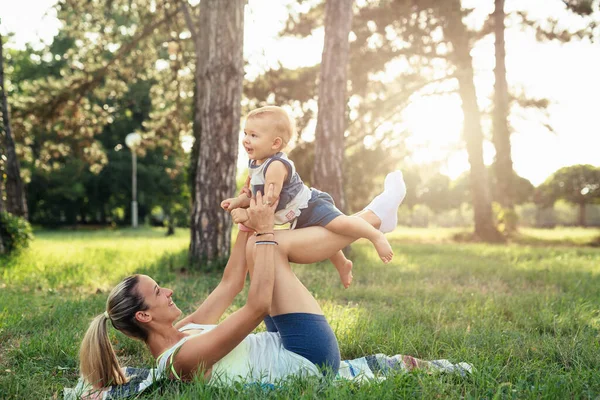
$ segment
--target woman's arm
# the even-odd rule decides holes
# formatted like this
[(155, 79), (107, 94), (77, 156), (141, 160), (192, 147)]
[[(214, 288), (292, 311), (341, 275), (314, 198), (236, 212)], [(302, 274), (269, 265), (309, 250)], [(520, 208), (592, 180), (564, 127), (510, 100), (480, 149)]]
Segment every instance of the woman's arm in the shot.
[[(239, 310), (230, 315), (214, 329), (207, 333), (193, 338), (187, 341), (175, 357), (174, 366), (182, 377), (192, 377), (198, 369), (209, 370), (213, 365), (237, 346), (248, 334), (252, 332), (269, 312), (272, 300), (274, 281), (274, 264), (275, 244), (257, 244), (254, 258), (255, 268), (246, 304)], [(270, 206), (264, 205), (262, 195), (258, 193), (256, 199), (252, 199), (249, 210), (250, 218), (255, 226), (263, 232), (272, 231), (274, 223), (274, 211), (278, 202)], [(261, 240), (268, 241), (273, 240), (273, 234), (261, 235)]]
[(240, 231), (238, 234), (229, 259), (224, 270), (223, 276), (219, 285), (215, 288), (198, 308), (197, 310), (174, 325), (177, 329), (190, 323), (205, 324), (216, 324), (224, 312), (231, 304), (236, 296), (240, 293), (244, 286), (247, 273), (247, 268), (245, 254), (245, 248), (249, 233)]

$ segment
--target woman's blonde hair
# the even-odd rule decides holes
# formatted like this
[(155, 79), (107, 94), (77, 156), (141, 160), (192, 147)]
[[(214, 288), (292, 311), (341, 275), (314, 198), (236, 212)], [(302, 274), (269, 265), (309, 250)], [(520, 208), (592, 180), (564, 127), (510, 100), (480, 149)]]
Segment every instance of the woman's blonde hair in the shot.
[(136, 290), (140, 275), (133, 275), (125, 279), (112, 290), (108, 298), (106, 306), (106, 312), (95, 317), (92, 321), (83, 339), (80, 350), (80, 372), (84, 379), (96, 387), (106, 387), (110, 385), (126, 383), (126, 378), (121, 369), (113, 348), (109, 339), (107, 321), (110, 320), (113, 326), (118, 330), (130, 337), (146, 341), (148, 336), (146, 329), (136, 320), (135, 315), (137, 311), (143, 311), (149, 308)]
[(247, 120), (254, 118), (270, 117), (273, 131), (283, 140), (283, 147), (288, 144), (292, 137), (295, 130), (295, 124), (293, 120), (283, 108), (276, 106), (265, 106), (251, 111), (247, 116)]

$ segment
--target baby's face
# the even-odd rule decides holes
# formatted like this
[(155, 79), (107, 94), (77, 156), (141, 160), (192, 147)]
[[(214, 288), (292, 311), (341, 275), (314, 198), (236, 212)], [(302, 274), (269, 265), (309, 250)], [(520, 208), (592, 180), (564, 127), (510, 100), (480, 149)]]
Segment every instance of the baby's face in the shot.
[(262, 161), (278, 152), (281, 144), (280, 140), (271, 127), (271, 124), (269, 118), (263, 117), (249, 118), (245, 123), (243, 145), (248, 155), (251, 160)]

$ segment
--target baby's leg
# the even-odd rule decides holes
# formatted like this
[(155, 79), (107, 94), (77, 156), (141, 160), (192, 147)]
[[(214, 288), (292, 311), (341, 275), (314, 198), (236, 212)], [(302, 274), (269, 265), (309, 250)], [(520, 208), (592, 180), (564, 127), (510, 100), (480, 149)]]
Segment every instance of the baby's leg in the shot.
[[(278, 231), (276, 237), (279, 242), (279, 248), (292, 262), (306, 264), (317, 262), (330, 257), (338, 250), (350, 244), (354, 240), (344, 233), (340, 235), (317, 227), (309, 227), (301, 229), (286, 231)], [(363, 210), (355, 215), (384, 233), (392, 231), (396, 226), (398, 208), (407, 193), (401, 171), (396, 171), (386, 176), (383, 192), (379, 195)]]
[(390, 262), (393, 256), (393, 251), (383, 232), (379, 231), (361, 217), (341, 215), (332, 220), (330, 223), (325, 226), (327, 230), (354, 238), (365, 238), (371, 241), (375, 247), (378, 254), (383, 262), (386, 263)]
[(353, 264), (352, 261), (347, 259), (344, 254), (340, 249), (336, 254), (329, 258), (329, 259), (338, 271), (341, 281), (344, 287), (348, 288), (352, 282), (353, 278), (352, 271)]
[[(364, 237), (370, 240), (375, 246), (379, 255), (384, 262), (389, 262), (393, 255), (390, 244), (383, 235), (383, 233), (391, 232), (396, 227), (397, 221), (397, 211), (406, 194), (406, 188), (401, 171), (394, 171), (386, 176), (384, 183), (384, 191), (374, 199), (371, 202), (361, 213), (353, 217), (341, 216), (333, 220), (326, 228), (334, 232), (343, 234), (354, 237)], [(373, 228), (373, 221), (365, 221), (364, 217), (365, 215), (372, 216), (373, 213), (377, 216), (381, 224), (377, 229)], [(370, 213), (364, 214), (364, 211), (369, 211)]]

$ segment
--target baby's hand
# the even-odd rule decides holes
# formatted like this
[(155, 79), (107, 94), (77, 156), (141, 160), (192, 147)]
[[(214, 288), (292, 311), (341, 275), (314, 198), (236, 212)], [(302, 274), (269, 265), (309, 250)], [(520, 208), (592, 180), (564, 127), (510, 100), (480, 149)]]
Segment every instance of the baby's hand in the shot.
[(229, 198), (221, 202), (221, 206), (224, 210), (229, 211), (231, 211), (239, 207), (239, 200), (236, 198)]
[(243, 194), (245, 194), (248, 198), (252, 198), (252, 193), (249, 187), (242, 187), (242, 189), (240, 191), (240, 195)]
[(249, 218), (247, 210), (242, 208), (236, 208), (231, 211), (231, 215), (234, 223), (242, 223), (247, 222)]

